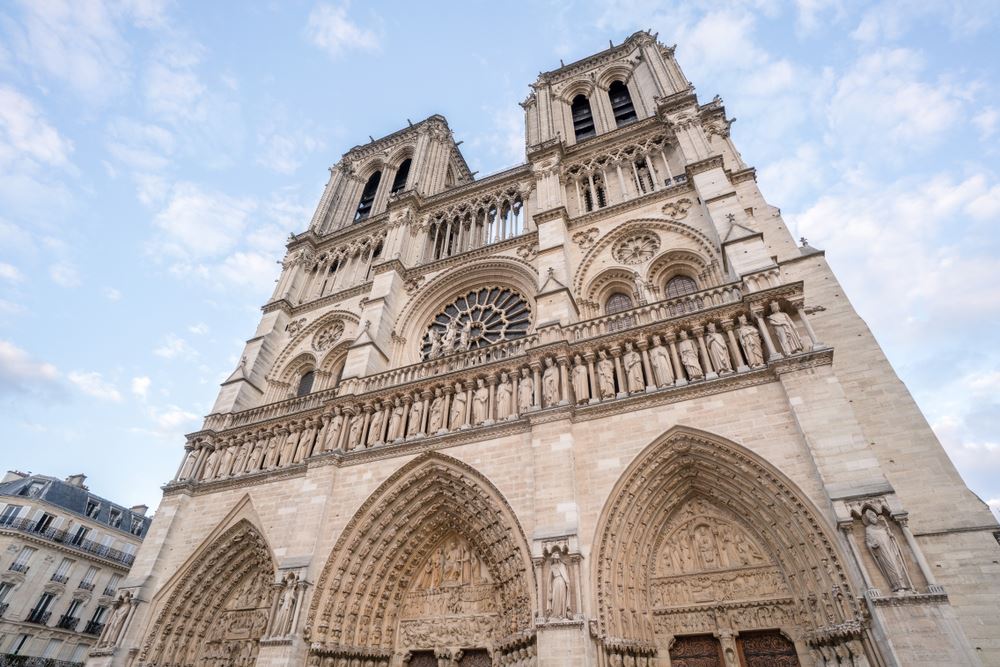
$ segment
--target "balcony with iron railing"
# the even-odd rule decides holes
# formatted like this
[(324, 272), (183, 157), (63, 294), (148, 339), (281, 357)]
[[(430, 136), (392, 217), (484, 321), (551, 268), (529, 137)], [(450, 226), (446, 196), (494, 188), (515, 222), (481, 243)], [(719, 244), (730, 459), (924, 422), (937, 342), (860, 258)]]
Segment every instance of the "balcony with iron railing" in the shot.
[[(40, 529), (38, 522), (28, 519), (5, 519), (0, 521), (0, 530), (10, 530), (64, 546), (93, 556), (118, 566), (130, 567), (134, 560), (134, 555), (118, 550), (78, 536), (73, 532), (49, 527)], [(27, 566), (22, 570), (15, 568), (16, 563), (9, 568), (14, 571), (27, 572)]]
[(48, 621), (51, 616), (51, 612), (33, 608), (25, 619), (25, 622), (34, 624), (47, 625)]
[(21, 563), (15, 562), (10, 565), (8, 569), (11, 571), (23, 574), (26, 574), (30, 568), (26, 563)]
[(56, 626), (57, 628), (71, 631), (75, 631), (77, 625), (79, 624), (80, 618), (63, 614), (60, 618)]
[(63, 584), (67, 583), (68, 579), (69, 579), (68, 575), (52, 574), (51, 581), (56, 583)]
[[(343, 381), (336, 391), (328, 390), (321, 405), (271, 419), (266, 425), (256, 424), (191, 435), (194, 458), (179, 481), (215, 482), (247, 474), (265, 474), (330, 453), (345, 457), (388, 446), (403, 447), (416, 440), (470, 433), (503, 423), (510, 429), (536, 411), (560, 408), (583, 411), (599, 404), (648, 396), (729, 391), (747, 384), (739, 378), (753, 374), (752, 383), (776, 377), (775, 364), (831, 363), (832, 351), (818, 341), (803, 311), (803, 283), (758, 288), (731, 283), (567, 325), (550, 324), (527, 336), (465, 352), (456, 353), (367, 376)], [(781, 307), (783, 316), (798, 332), (794, 349), (784, 349), (787, 335), (765, 316), (768, 307)], [(261, 452), (294, 452), (286, 461)], [(574, 396), (579, 379), (590, 395)], [(525, 405), (524, 386), (531, 389)], [(543, 396), (554, 391), (557, 398)]]
[(0, 667), (83, 667), (84, 662), (74, 662), (44, 657), (13, 654), (0, 654)]
[(89, 591), (93, 591), (95, 586), (94, 582), (81, 581), (78, 585), (78, 589)]
[(4, 618), (3, 617), (7, 610), (9, 606), (9, 603), (4, 602), (6, 603), (0, 603), (0, 618)]
[(88, 621), (84, 628), (83, 633), (95, 636), (99, 636), (102, 632), (105, 624), (104, 623), (91, 620), (92, 621)]

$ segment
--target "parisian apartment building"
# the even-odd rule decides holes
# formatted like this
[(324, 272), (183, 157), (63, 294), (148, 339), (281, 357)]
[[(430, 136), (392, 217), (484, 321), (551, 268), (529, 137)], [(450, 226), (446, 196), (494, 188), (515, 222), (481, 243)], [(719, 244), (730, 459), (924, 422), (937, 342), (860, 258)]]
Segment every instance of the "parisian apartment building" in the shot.
[[(185, 439), (148, 536), (142, 516), (91, 496), (78, 484), (28, 476), (7, 482), (4, 536), (7, 541), (5, 640), (80, 660), (97, 622), (105, 625), (88, 659), (88, 667), (488, 667), (884, 667), (1000, 665), (1000, 527), (985, 503), (969, 490), (819, 249), (795, 239), (733, 142), (730, 112), (707, 81), (689, 82), (673, 48), (640, 31), (618, 44), (524, 82), (525, 162), (491, 175), (473, 175), (444, 115), (434, 115), (353, 147), (335, 163), (314, 213), (288, 241), (272, 295), (263, 295), (260, 320), (201, 427)], [(81, 529), (88, 548), (72, 544)]]
[(8, 472), (0, 482), (0, 660), (5, 664), (58, 666), (80, 665), (98, 641), (114, 605), (119, 588), (126, 577), (150, 524), (146, 506), (124, 507), (88, 490), (85, 475), (73, 475), (64, 480), (43, 475)]

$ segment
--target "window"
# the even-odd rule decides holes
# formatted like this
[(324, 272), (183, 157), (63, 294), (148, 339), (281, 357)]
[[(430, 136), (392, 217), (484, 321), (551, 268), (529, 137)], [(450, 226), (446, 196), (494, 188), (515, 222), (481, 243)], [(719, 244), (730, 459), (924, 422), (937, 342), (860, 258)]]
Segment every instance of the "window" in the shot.
[(60, 583), (64, 583), (68, 580), (70, 571), (74, 561), (68, 558), (64, 558), (51, 578), (51, 580)]
[(310, 394), (313, 387), (315, 376), (315, 371), (309, 370), (300, 377), (296, 393), (297, 398)]
[(99, 570), (96, 566), (90, 566), (83, 577), (80, 583), (80, 587), (88, 590), (92, 590), (94, 580)]
[(44, 483), (39, 481), (34, 481), (20, 490), (19, 495), (32, 498), (36, 498), (40, 496)]
[(411, 159), (407, 158), (400, 165), (395, 174), (390, 192), (394, 194), (404, 190), (406, 186), (409, 172), (411, 165)]
[(96, 519), (100, 512), (101, 508), (101, 504), (95, 500), (91, 499), (88, 499), (86, 511), (86, 516), (93, 519)]
[(375, 171), (369, 178), (363, 190), (354, 219), (355, 224), (367, 218), (371, 214), (374, 201), (379, 185), (381, 177), (381, 171)]
[(104, 594), (110, 596), (114, 595), (116, 591), (121, 580), (121, 575), (117, 574), (113, 574), (104, 590)]
[(71, 544), (77, 546), (81, 545), (86, 538), (91, 529), (83, 526), (78, 527), (71, 541)]
[(666, 298), (677, 298), (697, 291), (697, 284), (692, 278), (678, 275), (672, 278), (667, 282), (666, 289)]
[(37, 533), (42, 533), (49, 529), (55, 518), (53, 514), (43, 513), (37, 520), (32, 530)]
[(0, 582), (0, 604), (3, 604), (6, 599), (7, 595), (13, 590), (14, 584), (9, 582)]
[(71, 618), (78, 618), (78, 614), (83, 604), (81, 600), (74, 599), (71, 602), (65, 614), (66, 617)]
[(35, 548), (24, 546), (9, 569), (18, 572), (26, 572), (28, 568), (28, 563), (36, 549)]
[(16, 520), (23, 506), (20, 505), (8, 504), (0, 515), (0, 525), (9, 525)]
[(118, 528), (121, 526), (122, 518), (122, 511), (118, 509), (112, 508), (110, 511), (109, 524), (113, 527)]
[(628, 295), (620, 292), (611, 295), (606, 304), (606, 314), (610, 315), (631, 309), (633, 306), (632, 298)]
[(654, 189), (653, 179), (645, 159), (640, 159), (634, 162), (634, 176), (636, 183), (637, 190), (640, 194), (644, 194), (650, 192)]
[(18, 655), (21, 649), (23, 649), (25, 645), (32, 636), (27, 634), (22, 634), (14, 643), (9, 650), (12, 655)]
[(60, 639), (51, 639), (46, 646), (42, 654), (41, 658), (55, 658), (64, 641)]
[(141, 535), (143, 528), (144, 523), (142, 519), (137, 517), (133, 517), (131, 523), (130, 532), (135, 535)]
[(585, 95), (581, 94), (573, 98), (571, 109), (575, 137), (577, 141), (590, 137), (595, 136), (596, 132), (591, 109), (588, 99)]
[(69, 662), (74, 663), (81, 663), (85, 661), (86, 657), (86, 653), (90, 646), (86, 644), (78, 644), (74, 649), (69, 659)]
[(608, 92), (617, 127), (621, 127), (637, 119), (637, 116), (627, 87), (622, 81), (616, 81), (611, 84)]
[(108, 609), (108, 606), (98, 606), (95, 611), (92, 617), (91, 622), (96, 624), (103, 622)]

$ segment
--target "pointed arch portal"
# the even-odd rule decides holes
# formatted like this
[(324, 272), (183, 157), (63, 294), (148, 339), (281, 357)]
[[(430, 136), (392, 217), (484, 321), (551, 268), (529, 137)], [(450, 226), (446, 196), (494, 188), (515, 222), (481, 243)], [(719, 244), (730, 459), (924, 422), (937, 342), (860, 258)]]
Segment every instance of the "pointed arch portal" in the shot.
[(530, 636), (534, 614), (534, 580), (528, 544), (511, 508), (496, 488), (482, 475), (455, 459), (434, 453), (417, 457), (386, 480), (361, 507), (344, 530), (319, 579), (310, 609), (307, 633), (314, 655), (369, 658), (379, 665), (387, 664), (391, 655), (450, 649), (492, 651)]
[(836, 543), (822, 518), (791, 480), (754, 453), (728, 440), (693, 429), (676, 427), (647, 447), (625, 471), (605, 506), (597, 529), (592, 572), (600, 640), (610, 665), (634, 655), (639, 659), (667, 652), (681, 664), (680, 656), (714, 637), (725, 637), (718, 656), (729, 664), (744, 647), (739, 637), (769, 631), (779, 644), (783, 635), (794, 641), (805, 664), (868, 665), (862, 609), (849, 584)]
[(242, 518), (196, 553), (176, 582), (167, 584), (168, 597), (148, 636), (138, 664), (147, 666), (224, 664), (236, 667), (249, 667), (255, 664), (260, 640), (267, 627), (276, 566), (273, 557), (264, 537), (252, 523)]

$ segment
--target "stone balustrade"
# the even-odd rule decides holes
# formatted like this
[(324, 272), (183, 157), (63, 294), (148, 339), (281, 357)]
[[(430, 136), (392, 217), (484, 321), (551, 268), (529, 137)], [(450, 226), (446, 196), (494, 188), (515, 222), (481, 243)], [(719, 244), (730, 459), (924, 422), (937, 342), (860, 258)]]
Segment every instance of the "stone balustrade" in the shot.
[(701, 293), (704, 307), (694, 312), (673, 315), (684, 302), (674, 299), (629, 311), (635, 324), (609, 332), (608, 317), (562, 327), (553, 324), (523, 339), (434, 360), (343, 383), (334, 396), (330, 390), (317, 395), (318, 401), (282, 401), (284, 414), (264, 422), (250, 422), (257, 409), (235, 414), (224, 430), (206, 429), (190, 436), (176, 482), (207, 482), (286, 469), (323, 456), (351, 457), (365, 451), (467, 433), (529, 419), (548, 410), (577, 410), (661, 392), (682, 392), (687, 387), (718, 383), (717, 391), (727, 391), (726, 380), (764, 371), (780, 360), (800, 357), (824, 349), (804, 314), (801, 282), (757, 292), (739, 300), (732, 285)]

